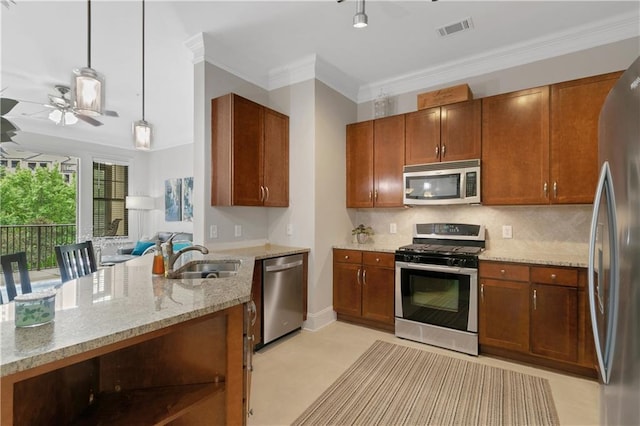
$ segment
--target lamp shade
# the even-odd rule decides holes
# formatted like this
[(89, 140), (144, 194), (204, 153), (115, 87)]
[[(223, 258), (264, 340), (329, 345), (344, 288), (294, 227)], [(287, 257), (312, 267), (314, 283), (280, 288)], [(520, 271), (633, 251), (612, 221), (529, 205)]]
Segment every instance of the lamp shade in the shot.
[(125, 203), (127, 209), (132, 210), (154, 210), (154, 200), (152, 197), (144, 196), (126, 196)]
[(139, 150), (149, 150), (151, 145), (151, 141), (152, 129), (150, 124), (144, 120), (139, 120), (133, 123), (134, 147)]
[(86, 67), (74, 70), (72, 78), (72, 85), (71, 85), (74, 104), (75, 109), (82, 115), (93, 116), (97, 116), (102, 115), (104, 108), (104, 78), (92, 68)]

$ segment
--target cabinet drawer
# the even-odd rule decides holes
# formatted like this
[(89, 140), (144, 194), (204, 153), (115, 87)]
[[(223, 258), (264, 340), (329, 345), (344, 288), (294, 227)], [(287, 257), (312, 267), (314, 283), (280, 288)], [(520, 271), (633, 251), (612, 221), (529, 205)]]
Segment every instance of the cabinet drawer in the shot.
[(364, 265), (370, 265), (383, 267), (394, 268), (395, 266), (395, 258), (394, 254), (389, 253), (377, 252), (362, 252)]
[(338, 249), (334, 249), (334, 262), (361, 264), (362, 260), (362, 252), (357, 250)]
[(577, 287), (578, 285), (578, 270), (571, 268), (538, 267), (531, 267), (531, 282), (555, 285)]
[(529, 282), (529, 267), (525, 265), (521, 265), (509, 263), (484, 262), (480, 262), (479, 269), (479, 276), (482, 278), (489, 278), (502, 279), (516, 281), (522, 281)]

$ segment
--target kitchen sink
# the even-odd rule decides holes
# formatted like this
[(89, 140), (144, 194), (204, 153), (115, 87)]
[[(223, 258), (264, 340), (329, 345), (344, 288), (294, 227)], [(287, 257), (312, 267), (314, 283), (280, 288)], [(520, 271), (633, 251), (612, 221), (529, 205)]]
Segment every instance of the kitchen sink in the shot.
[(201, 260), (191, 261), (182, 266), (169, 275), (168, 278), (175, 279), (188, 279), (211, 278), (223, 278), (235, 276), (240, 268), (241, 260), (229, 259), (227, 260)]

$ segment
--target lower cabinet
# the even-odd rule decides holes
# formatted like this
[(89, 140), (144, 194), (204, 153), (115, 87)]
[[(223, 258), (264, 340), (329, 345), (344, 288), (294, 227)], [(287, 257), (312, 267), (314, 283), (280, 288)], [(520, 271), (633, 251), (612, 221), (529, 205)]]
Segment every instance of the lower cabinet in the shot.
[(481, 261), (479, 272), (480, 298), (479, 315), (479, 340), (482, 352), (490, 353), (593, 377), (596, 376), (594, 348), (586, 298), (586, 270), (580, 268), (558, 267), (497, 262)]
[(394, 286), (395, 264), (394, 253), (389, 253), (339, 249), (333, 249), (333, 305), (339, 319), (390, 331), (394, 331)]

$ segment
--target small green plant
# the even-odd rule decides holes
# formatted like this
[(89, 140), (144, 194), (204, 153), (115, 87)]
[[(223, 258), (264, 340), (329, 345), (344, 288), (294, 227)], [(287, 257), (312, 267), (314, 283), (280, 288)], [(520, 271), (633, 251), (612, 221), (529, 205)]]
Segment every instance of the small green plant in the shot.
[(369, 236), (374, 234), (373, 229), (369, 226), (365, 226), (361, 224), (352, 230), (352, 235), (364, 234), (368, 236)]

